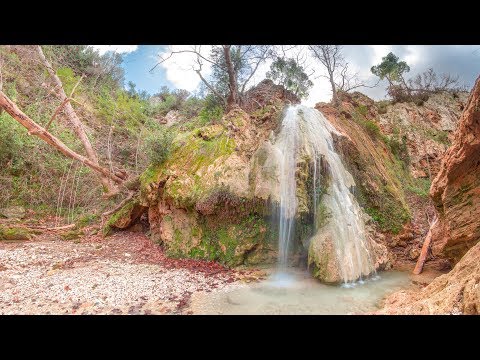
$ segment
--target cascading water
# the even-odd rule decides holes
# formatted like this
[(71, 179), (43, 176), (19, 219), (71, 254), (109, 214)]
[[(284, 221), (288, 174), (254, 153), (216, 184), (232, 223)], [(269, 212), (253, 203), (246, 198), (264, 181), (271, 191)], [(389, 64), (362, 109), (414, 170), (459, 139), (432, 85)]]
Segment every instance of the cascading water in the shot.
[[(353, 194), (355, 184), (352, 176), (345, 168), (339, 156), (334, 149), (332, 133), (339, 134), (318, 110), (299, 105), (288, 107), (282, 122), (280, 131), (276, 138), (274, 145), (277, 153), (280, 175), (279, 242), (279, 265), (283, 270), (288, 264), (288, 260), (294, 234), (295, 220), (298, 208), (297, 180), (298, 164), (300, 157), (308, 157), (313, 167), (312, 171), (313, 183), (312, 199), (314, 224), (313, 225), (314, 233), (323, 225), (321, 217), (325, 215), (325, 207), (329, 212), (329, 225), (341, 276), (344, 282), (354, 281), (375, 272), (370, 255), (368, 238), (366, 238), (364, 225), (361, 215), (361, 210)], [(325, 168), (328, 173), (328, 188), (322, 188), (321, 180), (325, 173)]]

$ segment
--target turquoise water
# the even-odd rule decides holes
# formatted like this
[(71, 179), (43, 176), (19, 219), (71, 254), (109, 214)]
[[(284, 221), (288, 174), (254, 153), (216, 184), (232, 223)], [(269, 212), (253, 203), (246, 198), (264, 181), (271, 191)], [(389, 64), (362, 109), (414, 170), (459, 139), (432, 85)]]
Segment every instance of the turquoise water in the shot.
[(347, 286), (336, 286), (323, 284), (312, 278), (309, 273), (298, 270), (281, 273), (275, 273), (265, 280), (252, 284), (245, 284), (244, 286), (201, 295), (192, 299), (192, 309), (195, 314), (313, 314), (359, 314), (377, 310), (383, 297), (388, 293), (408, 287), (411, 283), (407, 273), (397, 272), (382, 272), (378, 276)]

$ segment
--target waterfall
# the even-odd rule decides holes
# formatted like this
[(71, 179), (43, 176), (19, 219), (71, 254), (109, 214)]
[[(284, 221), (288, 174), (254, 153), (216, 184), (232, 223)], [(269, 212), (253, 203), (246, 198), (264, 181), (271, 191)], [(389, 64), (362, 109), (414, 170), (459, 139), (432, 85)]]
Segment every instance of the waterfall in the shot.
[[(366, 234), (360, 208), (354, 196), (355, 183), (352, 176), (345, 168), (339, 156), (334, 149), (332, 133), (339, 134), (336, 130), (320, 112), (312, 108), (298, 105), (288, 107), (282, 121), (280, 131), (276, 137), (274, 146), (276, 150), (280, 176), (279, 213), (279, 264), (282, 269), (287, 266), (294, 236), (296, 217), (298, 213), (299, 200), (297, 192), (298, 164), (305, 157), (309, 159), (313, 188), (308, 195), (313, 197), (311, 203), (313, 207), (313, 229), (314, 233), (320, 230), (322, 218), (327, 208), (329, 226), (341, 275), (344, 282), (353, 281), (369, 275), (375, 271), (370, 255), (369, 244)], [(322, 176), (326, 176), (324, 172), (328, 172), (328, 187), (322, 189)]]

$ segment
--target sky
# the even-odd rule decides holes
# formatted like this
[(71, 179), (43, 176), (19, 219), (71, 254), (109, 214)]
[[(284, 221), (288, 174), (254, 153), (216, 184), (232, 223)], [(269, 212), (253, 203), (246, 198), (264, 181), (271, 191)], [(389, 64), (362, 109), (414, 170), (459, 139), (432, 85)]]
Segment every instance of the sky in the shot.
[[(359, 77), (371, 85), (378, 80), (370, 71), (371, 66), (378, 64), (391, 51), (412, 68), (405, 78), (408, 78), (426, 70), (431, 67), (438, 73), (448, 73), (459, 76), (460, 83), (471, 89), (476, 79), (480, 74), (480, 45), (344, 45), (342, 51), (350, 69), (354, 72), (358, 72)], [(152, 95), (159, 91), (163, 85), (173, 89), (185, 89), (191, 92), (198, 90), (201, 80), (192, 68), (194, 57), (189, 53), (177, 54), (156, 67), (153, 71), (149, 71), (158, 63), (161, 56), (167, 56), (171, 50), (184, 50), (193, 47), (185, 45), (91, 45), (102, 53), (113, 51), (122, 53), (124, 60), (122, 65), (125, 71), (125, 86), (131, 81), (136, 84), (137, 91), (145, 90)], [(328, 80), (320, 76), (325, 72), (312, 58), (306, 48), (302, 48), (306, 56), (306, 67), (315, 73), (310, 77), (314, 84), (310, 91), (309, 97), (302, 102), (306, 105), (312, 106), (318, 102), (331, 100), (331, 91)], [(387, 83), (383, 82), (374, 88), (359, 88), (358, 90), (377, 100), (385, 99)], [(252, 81), (251, 86), (265, 79), (265, 74), (269, 70), (270, 62), (260, 65)], [(204, 63), (202, 70), (202, 75), (207, 78), (212, 70)], [(204, 45), (201, 49), (202, 53), (207, 54), (212, 46)]]

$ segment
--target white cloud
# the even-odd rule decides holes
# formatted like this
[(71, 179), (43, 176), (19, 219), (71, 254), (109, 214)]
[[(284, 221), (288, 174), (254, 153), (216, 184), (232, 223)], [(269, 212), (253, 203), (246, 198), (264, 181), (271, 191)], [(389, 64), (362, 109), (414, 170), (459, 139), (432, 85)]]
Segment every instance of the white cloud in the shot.
[[(185, 52), (187, 53), (177, 53), (159, 65), (165, 69), (167, 78), (176, 88), (191, 91), (195, 91), (200, 84), (201, 80), (194, 69), (198, 68), (198, 64), (196, 62), (196, 54)], [(168, 57), (172, 51), (179, 51), (192, 50), (194, 46), (190, 45), (170, 45), (163, 51), (159, 53), (159, 59)], [(211, 67), (209, 63), (203, 60), (201, 75), (207, 79), (211, 72)], [(211, 45), (204, 45), (200, 47), (200, 54), (207, 56), (211, 49)]]
[(128, 53), (136, 51), (138, 49), (138, 45), (89, 45), (91, 46), (95, 49), (99, 51), (100, 55), (102, 55), (109, 51), (113, 51), (119, 53)]

